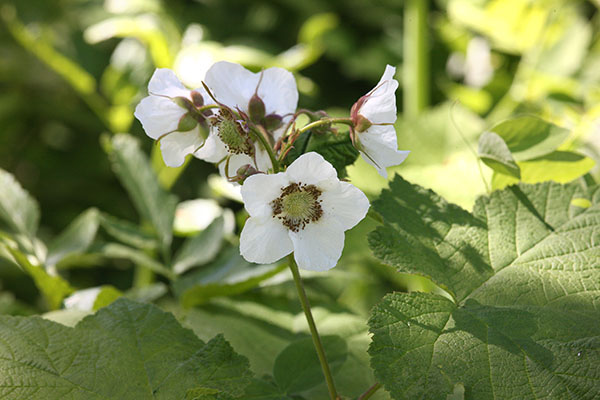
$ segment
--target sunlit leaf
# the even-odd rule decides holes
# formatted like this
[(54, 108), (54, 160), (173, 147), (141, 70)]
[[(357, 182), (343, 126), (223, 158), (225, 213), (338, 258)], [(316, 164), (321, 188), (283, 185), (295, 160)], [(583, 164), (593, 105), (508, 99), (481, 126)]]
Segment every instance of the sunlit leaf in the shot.
[(67, 256), (75, 254), (79, 254), (85, 252), (93, 241), (99, 226), (99, 214), (97, 209), (89, 209), (80, 215), (57, 237), (48, 245), (48, 254), (44, 263), (48, 266), (53, 266)]
[(491, 168), (500, 173), (512, 176), (516, 178), (520, 178), (520, 171), (519, 167), (514, 160), (508, 147), (502, 138), (493, 132), (484, 132), (479, 139), (478, 153), (483, 162)]
[[(600, 229), (600, 187), (586, 188), (574, 183), (565, 186), (555, 183), (516, 186), (478, 199), (472, 214), (448, 203), (435, 194), (397, 178), (373, 205), (385, 222), (370, 235), (369, 242), (376, 255), (383, 261), (403, 271), (426, 274), (453, 293), (455, 301), (432, 293), (392, 293), (375, 308), (370, 323), (373, 341), (369, 350), (376, 375), (395, 399), (440, 398), (456, 394), (456, 388), (462, 385), (466, 396), (472, 398), (549, 398), (574, 399), (599, 397), (600, 370), (594, 367), (600, 362), (600, 314), (596, 305), (600, 288)], [(571, 205), (572, 199), (586, 199), (593, 204), (586, 209)]]
[(249, 381), (248, 361), (234, 352), (221, 335), (205, 344), (190, 331), (181, 327), (173, 316), (154, 307), (121, 299), (70, 328), (38, 317), (0, 317), (0, 331), (3, 341), (0, 369), (4, 371), (0, 378), (0, 392), (12, 398), (75, 399), (182, 399), (188, 390), (200, 387), (211, 388), (235, 397), (241, 395)]

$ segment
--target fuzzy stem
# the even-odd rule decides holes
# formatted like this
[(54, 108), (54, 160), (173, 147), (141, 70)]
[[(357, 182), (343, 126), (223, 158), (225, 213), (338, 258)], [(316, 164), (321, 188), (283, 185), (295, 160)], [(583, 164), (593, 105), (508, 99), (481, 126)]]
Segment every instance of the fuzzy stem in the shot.
[(261, 132), (255, 128), (251, 128), (250, 131), (256, 139), (260, 142), (267, 152), (273, 166), (273, 173), (279, 173), (279, 163), (271, 146)]
[(339, 123), (350, 125), (352, 126), (353, 124), (350, 118), (325, 118), (313, 122), (306, 125), (302, 128), (299, 130), (297, 134), (299, 135), (317, 126), (328, 124), (332, 124)]
[(368, 399), (380, 389), (382, 385), (381, 384), (377, 382), (368, 389), (365, 393), (360, 396), (357, 400), (366, 400)]
[(416, 117), (419, 113), (426, 109), (429, 103), (429, 68), (427, 28), (428, 6), (429, 0), (405, 0), (404, 25), (404, 60), (403, 93), (403, 103), (405, 115), (410, 118)]
[(313, 341), (323, 372), (327, 385), (331, 400), (335, 400), (339, 399), (335, 387), (332, 375), (328, 364), (323, 346), (319, 335), (311, 312), (309, 300), (308, 300), (298, 268), (293, 253), (288, 258), (289, 262), (289, 266), (292, 273), (299, 297), (311, 334)]

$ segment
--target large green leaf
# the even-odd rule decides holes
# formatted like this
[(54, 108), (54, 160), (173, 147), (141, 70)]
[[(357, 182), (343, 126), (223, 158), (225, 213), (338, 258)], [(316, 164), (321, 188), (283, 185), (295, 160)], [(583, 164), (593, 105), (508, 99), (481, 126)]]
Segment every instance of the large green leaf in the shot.
[(505, 141), (515, 160), (520, 161), (527, 160), (539, 157), (555, 151), (569, 136), (569, 131), (532, 115), (524, 115), (503, 121), (497, 124), (489, 130), (499, 136)]
[(39, 220), (39, 208), (37, 203), (19, 184), (10, 173), (0, 169), (0, 207), (0, 219), (8, 225), (13, 230), (17, 233), (21, 233), (32, 237), (36, 232)]
[(183, 399), (188, 390), (200, 388), (213, 389), (230, 396), (241, 396), (249, 380), (248, 361), (235, 353), (221, 335), (206, 343), (197, 338), (192, 331), (182, 328), (171, 314), (162, 311), (155, 307), (121, 299), (92, 316), (88, 316), (73, 328), (68, 327), (37, 317), (0, 317), (0, 335), (2, 339), (0, 350), (0, 397), (19, 399), (136, 399)]
[[(590, 171), (595, 165), (595, 161), (591, 158), (577, 153), (565, 151), (557, 151), (531, 160), (516, 162), (521, 172), (521, 182), (526, 183), (537, 183), (550, 180), (561, 183), (567, 183), (584, 175)], [(496, 170), (492, 178), (492, 185), (493, 189), (502, 189), (507, 186), (520, 182), (515, 177), (507, 175)]]
[(479, 139), (478, 153), (483, 162), (491, 168), (500, 173), (519, 179), (521, 176), (519, 167), (514, 160), (508, 147), (502, 138), (494, 132), (484, 132)]
[[(377, 257), (404, 272), (425, 274), (448, 289), (454, 299), (430, 293), (390, 294), (374, 311), (370, 324), (373, 340), (370, 351), (376, 375), (395, 399), (446, 398), (459, 383), (464, 386), (465, 398), (574, 399), (591, 399), (600, 397), (600, 368), (600, 312), (598, 308), (600, 288), (600, 188), (586, 189), (574, 183), (566, 185), (548, 182), (535, 185), (518, 185), (479, 199), (472, 214), (446, 202), (435, 194), (397, 177), (374, 205), (385, 221), (368, 238)], [(571, 201), (586, 198), (592, 206), (580, 207)]]
[(104, 144), (110, 156), (114, 169), (131, 198), (135, 207), (143, 218), (151, 222), (164, 249), (170, 245), (172, 238), (172, 228), (177, 198), (161, 188), (146, 156), (139, 147), (137, 140), (126, 134), (118, 134)]

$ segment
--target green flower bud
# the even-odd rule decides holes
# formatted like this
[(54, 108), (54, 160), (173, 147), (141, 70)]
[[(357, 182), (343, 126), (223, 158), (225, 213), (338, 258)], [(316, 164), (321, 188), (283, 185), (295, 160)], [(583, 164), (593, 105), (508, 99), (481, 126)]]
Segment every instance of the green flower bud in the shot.
[(189, 131), (193, 129), (197, 126), (198, 122), (190, 113), (186, 113), (180, 118), (179, 123), (176, 131), (185, 132)]
[(202, 107), (204, 105), (204, 101), (203, 97), (200, 92), (196, 91), (191, 91), (191, 96), (193, 104), (196, 108)]
[(248, 105), (248, 111), (251, 121), (255, 123), (260, 123), (265, 116), (266, 111), (264, 102), (260, 98), (256, 93), (251, 98)]

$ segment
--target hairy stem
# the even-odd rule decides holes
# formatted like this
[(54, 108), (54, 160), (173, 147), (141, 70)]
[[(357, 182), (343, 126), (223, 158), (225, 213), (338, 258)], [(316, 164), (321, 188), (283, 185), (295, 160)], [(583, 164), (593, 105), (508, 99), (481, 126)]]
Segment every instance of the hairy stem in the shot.
[(279, 172), (280, 167), (279, 166), (279, 162), (276, 157), (272, 147), (262, 133), (255, 128), (251, 128), (250, 131), (253, 135), (261, 144), (264, 147), (268, 154), (270, 159), (273, 166), (273, 172), (275, 173)]
[(357, 400), (366, 400), (368, 399), (380, 389), (382, 385), (378, 382), (377, 382), (368, 389), (365, 393), (360, 396)]
[(311, 312), (309, 300), (308, 300), (298, 268), (293, 253), (288, 256), (289, 266), (294, 279), (301, 304), (307, 320), (313, 341), (323, 372), (327, 385), (331, 400), (338, 400), (339, 398), (336, 391), (333, 379), (326, 357), (322, 343), (319, 335)]
[(342, 123), (343, 124), (350, 125), (354, 125), (353, 124), (350, 118), (325, 118), (313, 122), (306, 125), (298, 131), (298, 135), (299, 135), (317, 126), (328, 124)]

